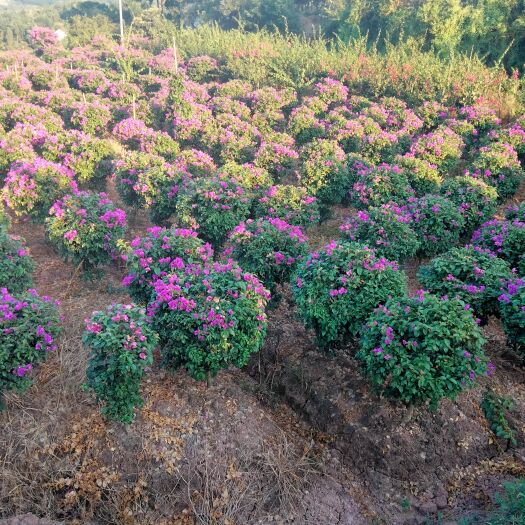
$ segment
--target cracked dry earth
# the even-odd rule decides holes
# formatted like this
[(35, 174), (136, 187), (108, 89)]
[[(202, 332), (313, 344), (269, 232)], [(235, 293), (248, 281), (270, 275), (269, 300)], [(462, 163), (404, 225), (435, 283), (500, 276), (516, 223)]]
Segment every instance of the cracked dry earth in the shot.
[[(16, 221), (12, 230), (25, 237), (37, 265), (34, 281), (39, 292), (61, 299), (65, 328), (59, 351), (38, 369), (34, 386), (23, 395), (7, 394), (7, 410), (0, 415), (0, 467), (3, 475), (0, 490), (0, 525), (106, 524), (139, 525), (247, 525), (288, 524), (292, 525), (433, 524), (440, 512), (442, 523), (453, 524), (467, 510), (482, 512), (503, 480), (525, 475), (525, 371), (506, 350), (500, 325), (494, 321), (484, 328), (488, 353), (499, 369), (491, 385), (498, 394), (512, 395), (516, 405), (510, 419), (518, 433), (518, 447), (509, 449), (491, 433), (478, 405), (485, 386), (461, 395), (456, 403), (445, 401), (435, 414), (421, 408), (407, 425), (401, 425), (405, 409), (372, 393), (348, 347), (330, 358), (316, 351), (312, 335), (296, 320), (286, 289), (280, 306), (270, 312), (270, 326), (266, 346), (245, 371), (222, 371), (209, 386), (191, 380), (182, 370), (174, 374), (155, 367), (147, 374), (143, 395), (145, 403), (132, 426), (105, 423), (92, 396), (81, 388), (88, 356), (80, 341), (85, 317), (113, 302), (130, 302), (120, 284), (122, 268), (111, 266), (99, 282), (86, 283), (46, 245), (42, 227)], [(132, 218), (132, 238), (149, 226), (140, 212)], [(337, 225), (328, 223), (313, 241), (321, 244), (332, 235)], [(407, 268), (412, 289), (417, 288), (415, 265)]]

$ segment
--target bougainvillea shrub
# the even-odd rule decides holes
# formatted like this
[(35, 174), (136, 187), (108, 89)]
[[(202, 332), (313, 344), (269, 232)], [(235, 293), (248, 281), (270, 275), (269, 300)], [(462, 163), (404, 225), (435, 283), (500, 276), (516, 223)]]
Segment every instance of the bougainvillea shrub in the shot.
[(419, 248), (420, 244), (418, 236), (411, 226), (412, 219), (410, 214), (405, 206), (400, 206), (394, 204), (385, 204), (379, 207), (372, 207), (365, 211), (358, 211), (356, 215), (349, 218), (340, 228), (343, 238), (365, 244), (371, 248), (375, 249), (376, 253), (390, 260), (403, 261), (415, 256)]
[(456, 297), (462, 300), (471, 307), (475, 315), (485, 323), (489, 315), (498, 314), (498, 305), (497, 300), (502, 286), (512, 275), (508, 264), (494, 254), (473, 246), (460, 248), (453, 248), (445, 253), (433, 259), (427, 264), (421, 267), (418, 273), (418, 279), (427, 290), (440, 296)]
[(401, 204), (407, 201), (414, 193), (403, 170), (397, 166), (383, 163), (376, 167), (368, 167), (364, 166), (356, 170), (352, 169), (350, 173), (351, 184), (349, 194), (349, 199), (352, 204), (359, 208), (366, 208), (370, 206), (378, 206), (393, 201)]
[(454, 203), (445, 197), (434, 195), (429, 195), (416, 199), (411, 199), (408, 206), (412, 219), (411, 226), (418, 235), (420, 242), (419, 254), (425, 256), (431, 256), (443, 252), (458, 242), (460, 234), (464, 227), (464, 218)]
[(484, 181), (497, 189), (499, 198), (501, 201), (514, 195), (518, 188), (524, 174), (516, 152), (512, 146), (508, 144), (499, 142), (495, 142), (485, 146), (481, 147), (470, 167), (466, 172), (466, 174)]
[(254, 205), (253, 214), (258, 218), (270, 216), (280, 218), (291, 224), (297, 225), (305, 227), (319, 223), (321, 215), (318, 200), (313, 196), (309, 195), (305, 189), (290, 185), (274, 185), (267, 189), (262, 196), (255, 200)]
[(270, 297), (269, 293), (255, 276), (245, 272), (231, 260), (225, 263), (183, 264), (155, 283), (155, 295), (148, 308), (149, 315), (153, 317), (153, 323), (160, 336), (161, 352), (165, 363), (172, 367), (184, 367), (194, 379), (203, 380), (214, 375), (221, 369), (229, 366), (244, 367), (251, 354), (260, 350), (265, 337), (267, 322), (265, 307)]
[(137, 237), (131, 241), (130, 249), (123, 256), (126, 263), (127, 274), (124, 278), (123, 282), (134, 301), (141, 304), (147, 304), (151, 298), (152, 288), (155, 282), (166, 275), (173, 269), (185, 263), (191, 264), (202, 263), (212, 259), (213, 251), (210, 245), (199, 239), (196, 232), (192, 230), (173, 227), (169, 229), (156, 226), (149, 228), (145, 237)]
[(438, 171), (436, 166), (431, 164), (425, 160), (409, 156), (397, 156), (394, 162), (402, 169), (415, 193), (418, 198), (426, 194), (439, 193), (440, 188), (443, 181), (443, 177)]
[(3, 196), (7, 206), (13, 210), (16, 215), (28, 215), (37, 220), (43, 220), (54, 202), (66, 194), (76, 190), (77, 186), (71, 171), (62, 165), (38, 158), (29, 162), (17, 162), (13, 164), (6, 177)]
[(102, 412), (108, 419), (128, 423), (133, 421), (136, 407), (142, 406), (143, 402), (140, 391), (141, 382), (146, 368), (153, 364), (153, 352), (158, 342), (158, 335), (151, 329), (151, 320), (146, 314), (145, 310), (133, 305), (113, 304), (104, 311), (94, 312), (91, 318), (86, 320), (86, 326), (82, 341), (90, 350), (87, 372), (87, 384), (95, 392), (97, 400), (103, 403)]
[(511, 220), (506, 220), (494, 219), (486, 222), (477, 230), (473, 233), (472, 240), (472, 244), (491, 251), (507, 261), (511, 267), (516, 269), (519, 275), (525, 275), (525, 221), (521, 220), (519, 216)]
[(498, 298), (502, 322), (509, 344), (513, 346), (524, 358), (525, 356), (525, 279), (519, 278), (515, 278), (508, 281), (502, 289), (501, 294)]
[(298, 312), (307, 327), (312, 328), (315, 332), (319, 346), (324, 349), (329, 349), (338, 343), (343, 343), (357, 336), (368, 316), (374, 308), (391, 297), (401, 296), (406, 293), (407, 282), (404, 272), (400, 271), (396, 263), (379, 256), (371, 248), (355, 243), (333, 241), (323, 249), (312, 253), (300, 262), (292, 280), (293, 299), (297, 306)]
[(440, 193), (456, 204), (464, 219), (463, 233), (470, 233), (483, 222), (489, 219), (496, 211), (498, 196), (497, 190), (493, 187), (481, 180), (468, 176), (461, 176), (447, 179), (443, 184)]
[(195, 181), (191, 186), (179, 199), (177, 206), (177, 212), (180, 222), (198, 231), (200, 237), (215, 247), (220, 247), (236, 225), (248, 218), (251, 209), (252, 199), (249, 192), (235, 181), (215, 176)]
[(288, 281), (297, 264), (307, 253), (307, 238), (299, 226), (291, 225), (282, 219), (269, 217), (256, 220), (248, 220), (236, 226), (229, 238), (230, 245), (232, 249), (231, 256), (238, 261), (243, 269), (258, 276), (266, 287), (275, 296), (275, 286)]
[(126, 213), (115, 206), (105, 193), (77, 192), (76, 194), (68, 195), (54, 204), (50, 210), (50, 215), (45, 224), (47, 238), (57, 251), (67, 260), (73, 262), (76, 266), (82, 264), (83, 269), (88, 272), (111, 261), (116, 253), (117, 241), (122, 238), (126, 230)]
[(370, 315), (362, 334), (357, 358), (362, 362), (364, 371), (374, 385), (390, 396), (400, 400), (408, 405), (428, 403), (432, 408), (436, 408), (442, 398), (455, 399), (460, 392), (473, 385), (478, 377), (492, 373), (494, 368), (484, 355), (482, 349), (484, 342), (482, 334), (471, 312), (462, 301), (452, 298), (441, 298), (425, 292), (420, 292), (414, 297), (389, 300)]
[(451, 129), (447, 127), (441, 127), (436, 130), (428, 134), (420, 136), (413, 142), (407, 155), (424, 160), (437, 167), (440, 173), (446, 175), (453, 171), (457, 165), (462, 155), (464, 147), (464, 142), (460, 136)]
[(23, 239), (17, 236), (8, 234), (4, 227), (0, 226), (0, 288), (9, 287), (10, 292), (16, 294), (23, 292), (32, 287), (32, 275), (35, 266)]
[(328, 203), (339, 203), (344, 199), (348, 192), (350, 183), (349, 174), (346, 168), (345, 157), (345, 153), (338, 145), (336, 141), (318, 139), (310, 143), (304, 147), (301, 154), (302, 158), (301, 185), (306, 188), (309, 193), (315, 196), (322, 201)]
[(9, 292), (7, 288), (0, 288), (0, 330), (2, 334), (0, 341), (0, 409), (3, 404), (3, 392), (9, 390), (23, 391), (31, 385), (31, 372), (36, 365), (44, 361), (50, 352), (56, 351), (56, 338), (60, 330), (60, 316), (57, 307), (58, 303), (45, 296), (40, 297), (35, 290), (16, 295)]

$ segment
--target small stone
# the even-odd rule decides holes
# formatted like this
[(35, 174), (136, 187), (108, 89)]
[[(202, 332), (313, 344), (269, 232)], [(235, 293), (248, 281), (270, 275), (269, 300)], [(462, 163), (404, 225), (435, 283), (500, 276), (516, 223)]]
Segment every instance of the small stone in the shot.
[(419, 509), (422, 513), (429, 514), (433, 514), (437, 512), (437, 507), (436, 503), (429, 501), (419, 505)]

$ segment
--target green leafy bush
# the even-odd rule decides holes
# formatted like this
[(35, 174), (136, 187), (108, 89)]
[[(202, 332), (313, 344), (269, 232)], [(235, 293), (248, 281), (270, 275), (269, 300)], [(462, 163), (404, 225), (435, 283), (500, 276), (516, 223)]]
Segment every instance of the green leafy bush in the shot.
[(47, 358), (48, 354), (57, 348), (55, 340), (60, 331), (60, 316), (57, 307), (58, 303), (45, 296), (40, 297), (34, 289), (19, 295), (12, 295), (7, 288), (0, 288), (0, 325), (2, 329), (2, 336), (0, 340), (0, 409), (3, 405), (2, 393), (7, 390), (25, 391), (31, 384), (30, 372), (33, 368)]
[(502, 289), (502, 293), (498, 299), (500, 303), (500, 312), (504, 330), (508, 340), (509, 344), (513, 346), (521, 355), (525, 357), (525, 279), (517, 278), (508, 282)]
[(280, 185), (272, 186), (266, 190), (262, 197), (258, 198), (254, 203), (253, 213), (256, 218), (267, 217), (267, 216), (276, 217), (284, 220), (290, 224), (306, 227), (320, 222), (320, 212), (318, 200), (307, 193), (306, 189), (290, 185)]
[(113, 304), (104, 311), (94, 312), (91, 319), (86, 320), (86, 329), (83, 335), (83, 343), (91, 349), (87, 371), (87, 385), (94, 390), (98, 401), (102, 401), (103, 405), (102, 412), (108, 419), (128, 423), (133, 422), (135, 407), (141, 407), (143, 402), (140, 392), (140, 386), (145, 367), (151, 366), (153, 359), (153, 351), (158, 342), (158, 335), (151, 329), (150, 322), (144, 310), (132, 305)]
[(487, 321), (489, 316), (499, 312), (497, 299), (500, 294), (501, 288), (505, 281), (511, 278), (511, 272), (507, 263), (490, 252), (483, 251), (481, 248), (471, 247), (454, 248), (435, 258), (429, 263), (421, 267), (418, 273), (418, 279), (425, 288), (431, 292), (441, 296), (455, 297), (464, 301), (483, 322)]
[(233, 365), (240, 368), (246, 365), (250, 355), (260, 349), (265, 338), (267, 322), (265, 307), (270, 295), (257, 278), (251, 274), (245, 273), (231, 260), (225, 263), (185, 264), (173, 269), (171, 273), (155, 282), (155, 296), (148, 309), (149, 315), (153, 317), (154, 326), (159, 334), (163, 359), (168, 366), (186, 368), (193, 379), (202, 380), (214, 375), (221, 369)]
[(440, 298), (425, 292), (420, 292), (415, 297), (391, 299), (374, 311), (368, 319), (360, 340), (360, 349), (356, 357), (362, 362), (364, 370), (374, 385), (390, 396), (396, 398), (409, 405), (428, 403), (435, 409), (443, 397), (454, 398), (473, 383), (477, 377), (492, 372), (493, 368), (482, 352), (484, 340), (472, 314), (461, 300)]
[(500, 142), (495, 142), (480, 148), (477, 156), (475, 156), (473, 163), (466, 172), (466, 174), (482, 180), (497, 189), (500, 201), (509, 198), (515, 194), (523, 177), (524, 173), (518, 158), (517, 153), (511, 145)]
[(22, 238), (7, 233), (6, 229), (0, 226), (0, 288), (9, 287), (10, 292), (16, 294), (24, 292), (33, 285), (32, 274), (34, 270), (34, 261), (30, 256)]
[(73, 173), (62, 165), (47, 161), (41, 158), (37, 158), (32, 161), (26, 162), (15, 162), (8, 173), (3, 190), (3, 196), (6, 203), (17, 215), (28, 215), (37, 220), (43, 220), (54, 202), (66, 194), (76, 190), (77, 186), (73, 178)]
[(315, 331), (319, 346), (323, 349), (328, 349), (357, 335), (369, 314), (380, 304), (386, 301), (390, 296), (397, 297), (406, 293), (406, 275), (398, 269), (397, 264), (376, 255), (375, 251), (365, 246), (355, 243), (333, 241), (322, 250), (313, 253), (299, 263), (292, 281), (293, 298), (297, 306), (299, 314), (306, 326)]
[(116, 255), (117, 241), (122, 238), (126, 230), (126, 215), (124, 211), (115, 207), (105, 193), (78, 192), (72, 195), (67, 195), (53, 205), (50, 211), (50, 215), (45, 224), (46, 235), (50, 242), (65, 259), (77, 265), (82, 264), (84, 270), (89, 272), (101, 265), (106, 264)]
[(396, 156), (395, 162), (404, 172), (410, 185), (415, 192), (416, 196), (420, 197), (427, 194), (438, 193), (443, 180), (442, 176), (437, 169), (436, 166), (431, 164), (427, 161), (419, 158), (408, 156)]
[(340, 203), (345, 197), (348, 192), (350, 185), (348, 170), (346, 168), (344, 151), (339, 147), (337, 141), (322, 139), (317, 139), (304, 147), (301, 153), (302, 159), (301, 185), (306, 188), (309, 193), (315, 196), (322, 201), (328, 203)]
[(520, 525), (525, 523), (525, 479), (517, 479), (511, 482), (503, 482), (503, 493), (497, 493), (494, 497), (494, 508), (484, 516), (471, 516), (460, 520), (458, 525), (473, 525), (481, 523), (488, 525)]
[(456, 204), (464, 219), (463, 233), (471, 233), (480, 224), (488, 219), (495, 213), (497, 206), (498, 194), (495, 188), (478, 179), (468, 176), (461, 176), (448, 179), (443, 183), (441, 190), (441, 194)]
[(251, 209), (252, 199), (248, 191), (235, 181), (216, 176), (204, 179), (199, 179), (190, 185), (189, 189), (180, 196), (177, 206), (177, 213), (181, 223), (197, 231), (202, 238), (216, 248), (221, 246), (236, 225), (248, 218)]
[(454, 203), (445, 197), (434, 195), (429, 195), (416, 199), (411, 199), (408, 205), (412, 218), (411, 226), (418, 235), (420, 242), (419, 254), (423, 256), (431, 256), (443, 252), (458, 242), (460, 234), (464, 227), (464, 219)]
[(378, 206), (392, 201), (400, 204), (408, 200), (414, 193), (403, 170), (397, 166), (384, 163), (376, 167), (368, 167), (364, 165), (359, 166), (350, 170), (350, 187), (349, 198), (351, 203), (357, 207), (362, 209), (371, 206)]
[(516, 218), (511, 220), (504, 220), (494, 219), (485, 223), (477, 230), (473, 233), (472, 242), (475, 245), (494, 252), (500, 257), (508, 261), (509, 265), (517, 270), (519, 275), (525, 275), (525, 221)]
[(340, 227), (343, 237), (351, 241), (356, 241), (375, 249), (376, 253), (390, 260), (403, 261), (414, 257), (418, 250), (420, 242), (416, 233), (411, 226), (411, 217), (405, 206), (401, 207), (395, 204), (386, 204), (379, 207), (372, 207), (366, 211), (360, 211)]
[(231, 254), (239, 263), (243, 269), (258, 276), (266, 287), (275, 297), (275, 289), (277, 284), (282, 284), (288, 281), (297, 264), (307, 253), (307, 239), (300, 227), (289, 224), (282, 219), (269, 217), (265, 219), (249, 220), (240, 224), (235, 228), (230, 236)]
[(151, 298), (152, 291), (155, 281), (168, 274), (172, 269), (186, 262), (191, 264), (211, 260), (213, 256), (213, 251), (210, 245), (205, 243), (197, 237), (197, 233), (192, 230), (173, 227), (169, 229), (156, 226), (148, 229), (146, 236), (133, 239), (130, 248), (123, 256), (126, 262), (127, 275), (123, 278), (123, 282), (134, 301), (140, 304), (147, 304)]
[(512, 399), (498, 395), (489, 389), (487, 389), (483, 396), (480, 406), (488, 422), (491, 429), (497, 437), (507, 439), (510, 444), (516, 445), (516, 432), (510, 424), (506, 416), (507, 412), (512, 410), (514, 406)]

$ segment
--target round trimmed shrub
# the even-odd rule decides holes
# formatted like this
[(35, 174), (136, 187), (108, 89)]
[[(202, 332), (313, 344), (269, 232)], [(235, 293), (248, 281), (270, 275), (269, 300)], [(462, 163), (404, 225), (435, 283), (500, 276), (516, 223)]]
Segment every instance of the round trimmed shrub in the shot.
[(329, 349), (338, 343), (344, 343), (350, 338), (357, 336), (368, 316), (376, 307), (392, 296), (397, 297), (405, 294), (407, 285), (405, 273), (398, 269), (397, 264), (377, 255), (374, 250), (356, 243), (333, 241), (321, 251), (312, 253), (298, 264), (297, 270), (292, 280), (292, 293), (300, 316), (307, 327), (314, 329), (319, 346), (323, 349)]
[(0, 288), (9, 287), (10, 292), (16, 294), (24, 292), (33, 285), (32, 276), (34, 269), (34, 262), (29, 253), (22, 238), (8, 234), (5, 228), (0, 227)]
[(517, 220), (521, 222), (525, 222), (525, 202), (520, 203), (522, 204), (516, 205), (512, 205), (508, 207), (505, 211), (505, 218), (510, 221)]
[(115, 207), (105, 193), (78, 192), (72, 195), (67, 195), (53, 205), (50, 211), (50, 217), (46, 219), (45, 228), (47, 237), (53, 246), (64, 259), (78, 265), (82, 264), (84, 270), (89, 272), (97, 267), (108, 263), (115, 255), (117, 248), (117, 243), (123, 236), (126, 230), (126, 215), (124, 211)]
[(158, 337), (151, 327), (151, 321), (146, 315), (145, 310), (132, 305), (113, 304), (104, 311), (94, 312), (91, 318), (86, 320), (86, 327), (83, 337), (83, 343), (91, 349), (87, 371), (87, 384), (95, 392), (97, 400), (103, 402), (102, 413), (110, 420), (130, 423), (134, 420), (135, 408), (142, 406), (143, 402), (140, 391), (141, 382), (145, 367), (149, 367), (153, 362), (153, 352), (158, 342)]
[(290, 276), (297, 264), (307, 253), (307, 239), (300, 227), (289, 224), (282, 219), (270, 217), (254, 221), (249, 219), (235, 228), (230, 236), (231, 254), (239, 263), (243, 269), (258, 276), (274, 297), (276, 285), (289, 281)]
[(351, 188), (349, 194), (350, 202), (359, 208), (366, 208), (370, 206), (379, 206), (391, 201), (401, 203), (409, 199), (414, 193), (403, 170), (397, 166), (384, 163), (376, 167), (368, 167), (364, 165), (356, 170), (354, 169), (350, 170)]
[(344, 198), (348, 192), (350, 183), (348, 171), (345, 164), (345, 154), (338, 144), (336, 140), (317, 139), (304, 147), (301, 153), (302, 158), (301, 179), (301, 185), (306, 188), (309, 193), (315, 196), (322, 201), (328, 203), (340, 203)]
[(70, 142), (67, 146), (67, 153), (63, 155), (62, 162), (74, 173), (79, 185), (84, 187), (104, 189), (106, 180), (112, 174), (112, 160), (115, 153), (114, 148), (109, 141), (92, 137), (83, 133), (73, 134), (71, 131), (67, 138)]
[(137, 237), (131, 243), (130, 249), (123, 257), (126, 262), (127, 275), (123, 278), (123, 282), (134, 301), (140, 304), (147, 304), (151, 298), (154, 283), (166, 275), (173, 269), (185, 262), (190, 263), (202, 263), (212, 259), (213, 251), (210, 245), (205, 243), (197, 237), (197, 232), (188, 229), (174, 228), (167, 229), (156, 226), (149, 228), (145, 237)]
[(14, 163), (7, 175), (3, 192), (5, 203), (18, 215), (29, 215), (36, 220), (43, 220), (47, 215), (52, 204), (66, 194), (76, 190), (77, 186), (71, 171), (63, 166), (37, 157), (34, 161)]
[(405, 206), (401, 207), (395, 204), (386, 204), (379, 207), (372, 207), (365, 211), (360, 211), (340, 227), (343, 238), (365, 244), (375, 250), (377, 254), (390, 260), (403, 261), (414, 257), (418, 250), (420, 242), (416, 233), (411, 227), (411, 217)]
[(60, 330), (60, 316), (57, 307), (58, 303), (45, 296), (40, 297), (34, 289), (19, 295), (12, 295), (7, 288), (0, 288), (0, 327), (2, 334), (0, 341), (0, 409), (3, 405), (3, 392), (8, 390), (25, 391), (31, 384), (30, 371), (38, 364), (44, 361), (49, 353), (57, 349), (55, 340)]
[(245, 220), (250, 214), (252, 199), (246, 189), (234, 181), (215, 176), (207, 179), (198, 179), (191, 184), (188, 190), (180, 196), (177, 206), (177, 214), (182, 223), (196, 230), (202, 238), (216, 248), (222, 246), (228, 235), (236, 225)]
[(435, 258), (429, 263), (421, 267), (418, 273), (418, 279), (425, 288), (431, 292), (443, 296), (456, 297), (462, 300), (473, 309), (474, 314), (484, 322), (488, 321), (488, 316), (499, 313), (497, 300), (502, 284), (511, 277), (511, 272), (507, 263), (493, 254), (476, 247), (469, 246), (460, 248), (453, 248), (447, 252)]
[(153, 222), (162, 223), (167, 222), (174, 212), (182, 189), (188, 187), (190, 175), (179, 170), (165, 161), (161, 156), (136, 152), (132, 152), (116, 162), (116, 183), (117, 189), (124, 203), (131, 207), (142, 207), (147, 208)]
[(422, 292), (414, 297), (389, 300), (385, 305), (381, 306), (369, 317), (360, 340), (360, 349), (356, 356), (362, 363), (365, 372), (375, 386), (381, 389), (384, 393), (409, 405), (429, 403), (432, 408), (436, 408), (442, 398), (455, 399), (457, 395), (473, 384), (477, 377), (493, 371), (494, 367), (489, 363), (482, 350), (484, 340), (472, 314), (462, 301), (452, 298), (444, 299)]
[(413, 143), (407, 156), (412, 156), (424, 160), (437, 167), (440, 173), (445, 175), (451, 172), (457, 165), (462, 155), (464, 147), (464, 143), (461, 137), (451, 129), (445, 126), (441, 126), (433, 132), (419, 136)]
[(502, 294), (498, 297), (501, 317), (504, 329), (508, 342), (525, 358), (525, 279), (517, 278), (518, 279), (509, 280), (501, 290)]
[(397, 156), (395, 159), (396, 164), (404, 171), (410, 185), (417, 196), (422, 196), (433, 193), (438, 193), (440, 189), (443, 179), (436, 166), (431, 164), (427, 161), (422, 159), (404, 155), (406, 156)]
[(458, 242), (460, 234), (464, 227), (464, 219), (454, 203), (445, 197), (434, 195), (429, 195), (416, 199), (411, 199), (408, 206), (410, 212), (412, 216), (412, 221), (411, 226), (418, 235), (420, 242), (419, 254), (423, 256), (432, 256), (447, 250)]
[(461, 176), (448, 179), (442, 184), (441, 193), (457, 205), (464, 219), (463, 233), (470, 233), (480, 224), (488, 219), (495, 213), (497, 206), (498, 194), (495, 188), (478, 179), (468, 176)]
[(261, 197), (254, 202), (253, 214), (257, 218), (270, 216), (280, 218), (291, 224), (305, 227), (320, 222), (320, 212), (318, 200), (307, 193), (306, 189), (290, 185), (274, 185), (267, 189), (262, 197)]
[(472, 242), (475, 245), (493, 252), (503, 259), (507, 260), (511, 267), (516, 269), (519, 275), (525, 275), (525, 221), (516, 218), (512, 220), (500, 220), (496, 219), (486, 222), (477, 230), (473, 233)]
[(168, 366), (185, 368), (194, 379), (203, 380), (215, 375), (221, 369), (232, 365), (240, 368), (246, 365), (251, 354), (260, 350), (265, 337), (267, 322), (265, 307), (270, 295), (257, 278), (251, 274), (245, 273), (231, 260), (225, 263), (184, 264), (155, 283), (155, 296), (148, 309), (149, 315), (153, 317), (154, 326), (160, 335), (161, 351), (164, 361)]
[(484, 181), (488, 184), (496, 188), (501, 201), (513, 196), (516, 192), (523, 177), (524, 173), (518, 158), (517, 153), (510, 144), (499, 142), (495, 142), (480, 148), (478, 154), (470, 167), (466, 172), (466, 174)]

